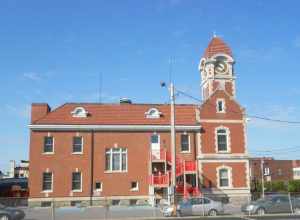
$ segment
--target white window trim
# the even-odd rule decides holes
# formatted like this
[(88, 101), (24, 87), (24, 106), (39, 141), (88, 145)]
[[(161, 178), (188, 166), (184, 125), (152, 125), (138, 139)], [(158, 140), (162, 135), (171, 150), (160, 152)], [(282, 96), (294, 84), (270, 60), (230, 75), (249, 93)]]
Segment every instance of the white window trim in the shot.
[[(109, 148), (109, 154), (111, 155), (110, 158), (110, 170), (105, 170), (104, 173), (127, 173), (128, 171), (128, 149), (123, 147), (113, 147), (116, 148), (121, 149), (120, 167), (120, 170), (113, 170), (112, 167), (113, 163), (112, 156), (113, 155), (112, 152), (113, 148)], [(122, 170), (122, 150), (123, 148), (126, 149), (126, 170)], [(106, 155), (107, 153), (105, 149), (105, 151), (105, 164), (106, 162)]]
[(266, 176), (270, 176), (270, 168), (267, 166), (263, 168), (263, 175)]
[(103, 182), (102, 181), (98, 181), (95, 183), (100, 182), (101, 184), (101, 188), (97, 189), (95, 185), (95, 191), (98, 192), (102, 192), (103, 190)]
[(74, 141), (73, 143), (74, 139), (73, 140), (74, 137), (72, 139), (72, 150), (72, 154), (77, 155), (82, 155), (83, 153), (84, 144), (84, 140), (83, 136), (76, 135), (75, 137), (82, 137), (81, 138), (82, 142), (81, 151), (79, 152), (75, 152), (73, 151), (74, 149), (73, 150), (74, 145)]
[[(86, 118), (88, 115), (88, 111), (86, 111), (84, 107), (77, 107), (71, 112), (72, 116), (73, 117), (82, 118)], [(78, 113), (77, 112), (77, 111), (82, 111)]]
[(134, 188), (131, 188), (130, 191), (135, 191), (133, 192), (139, 191), (139, 182), (137, 181), (133, 181), (131, 182), (136, 182), (137, 184), (138, 185)]
[(300, 179), (300, 167), (294, 167), (293, 170), (293, 179), (298, 180)]
[[(232, 179), (233, 179), (232, 176), (232, 167), (223, 165), (218, 167), (217, 167), (216, 171), (218, 172), (216, 173), (217, 179), (217, 187), (221, 189), (229, 189), (233, 188)], [(228, 186), (220, 186), (220, 180), (219, 171), (223, 169), (226, 169), (228, 172)]]
[(83, 181), (82, 183), (83, 179), (82, 176), (83, 176), (81, 171), (73, 171), (72, 174), (72, 178), (71, 182), (72, 180), (71, 184), (72, 182), (71, 189), (73, 185), (73, 173), (80, 173), (81, 183), (80, 181), (81, 185), (80, 183), (80, 189), (77, 189), (73, 190), (72, 188), (72, 192), (82, 192)]
[[(218, 98), (216, 101), (216, 112), (219, 113), (226, 113), (226, 108), (225, 99), (221, 98)], [(219, 111), (219, 104), (218, 106), (219, 102), (220, 102), (224, 103), (222, 105), (222, 108), (223, 106), (222, 111)]]
[[(145, 111), (146, 118), (152, 119), (159, 118), (160, 118), (160, 117), (162, 113), (156, 108), (150, 108), (146, 113)], [(152, 113), (151, 115), (151, 111), (154, 111), (153, 115)]]
[[(228, 127), (220, 126), (215, 128), (215, 152), (218, 153), (230, 153), (231, 151), (231, 144), (230, 131)], [(222, 130), (221, 129), (227, 130), (226, 131), (227, 139), (226, 137), (227, 145), (227, 151), (219, 151), (218, 148), (218, 130)]]
[[(50, 136), (52, 135), (48, 133), (48, 135), (43, 137), (43, 152), (42, 154), (45, 155), (53, 155), (55, 152), (55, 140), (54, 136)], [(45, 149), (45, 138), (48, 137), (52, 137), (53, 141), (52, 148), (52, 152), (46, 152), (44, 151)]]
[(180, 152), (183, 153), (191, 153), (191, 147), (190, 134), (189, 134), (185, 132), (181, 134), (180, 133), (180, 137), (181, 139), (181, 135), (187, 135), (188, 137), (188, 150), (183, 151), (182, 149), (181, 140), (180, 138)]
[[(51, 190), (42, 190), (42, 193), (52, 193), (53, 191), (54, 177), (53, 172), (46, 170), (47, 171), (43, 172), (42, 176), (43, 175), (45, 174), (43, 173), (51, 173), (51, 177), (52, 175), (51, 180)], [(42, 188), (43, 186), (43, 181), (42, 183)]]

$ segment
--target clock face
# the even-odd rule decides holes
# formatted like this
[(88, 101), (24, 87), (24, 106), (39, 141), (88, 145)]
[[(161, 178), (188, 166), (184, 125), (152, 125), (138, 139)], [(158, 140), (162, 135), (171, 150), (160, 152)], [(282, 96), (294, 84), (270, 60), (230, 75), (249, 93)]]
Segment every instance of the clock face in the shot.
[(215, 73), (220, 74), (226, 74), (228, 70), (228, 66), (227, 63), (221, 60), (217, 60), (215, 64)]

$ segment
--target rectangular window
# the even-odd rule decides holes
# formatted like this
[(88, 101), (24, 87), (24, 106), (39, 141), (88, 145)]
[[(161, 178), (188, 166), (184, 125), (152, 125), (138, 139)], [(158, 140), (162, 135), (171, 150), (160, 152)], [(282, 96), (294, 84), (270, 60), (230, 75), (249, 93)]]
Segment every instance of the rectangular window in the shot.
[(72, 175), (72, 190), (79, 190), (83, 189), (81, 187), (82, 182), (81, 184), (81, 172), (73, 172)]
[(296, 176), (297, 180), (299, 176), (300, 178), (300, 169), (298, 168), (294, 168), (293, 173), (295, 178)]
[(217, 100), (217, 112), (224, 113), (225, 111), (225, 105), (224, 100)]
[(53, 150), (53, 137), (44, 137), (44, 153), (51, 153), (55, 152)]
[(45, 191), (52, 191), (52, 177), (53, 177), (51, 172), (44, 172), (43, 175), (43, 181), (42, 190)]
[(269, 167), (265, 167), (264, 170), (264, 174), (265, 176), (269, 176), (270, 175), (270, 171)]
[(185, 134), (182, 134), (181, 137), (181, 151), (184, 152), (188, 152), (190, 151), (189, 140), (189, 135)]
[(127, 171), (127, 149), (125, 148), (110, 148), (112, 149), (107, 149), (105, 155), (105, 165), (106, 171)]
[(220, 187), (227, 187), (229, 186), (229, 182), (228, 171), (227, 169), (221, 169), (219, 172), (219, 179), (220, 177), (219, 181), (220, 181), (219, 183)]
[(227, 134), (225, 129), (221, 129), (217, 131), (217, 139), (218, 151), (227, 151)]
[(97, 182), (96, 181), (95, 186), (96, 191), (102, 191), (102, 182)]
[(73, 153), (82, 153), (83, 145), (83, 138), (81, 137), (73, 137)]
[(105, 170), (111, 170), (111, 164), (110, 166), (111, 162), (111, 151), (110, 150), (106, 150), (105, 157), (105, 162), (106, 160), (105, 165)]
[(138, 182), (137, 181), (133, 181), (132, 183), (131, 181), (131, 191), (138, 191), (139, 187), (138, 186)]

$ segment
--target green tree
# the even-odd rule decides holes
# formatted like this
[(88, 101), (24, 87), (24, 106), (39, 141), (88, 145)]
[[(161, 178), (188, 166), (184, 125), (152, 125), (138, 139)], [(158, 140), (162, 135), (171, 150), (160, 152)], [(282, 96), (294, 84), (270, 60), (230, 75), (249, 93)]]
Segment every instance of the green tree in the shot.
[(291, 192), (300, 192), (300, 180), (290, 180), (288, 184), (288, 191)]

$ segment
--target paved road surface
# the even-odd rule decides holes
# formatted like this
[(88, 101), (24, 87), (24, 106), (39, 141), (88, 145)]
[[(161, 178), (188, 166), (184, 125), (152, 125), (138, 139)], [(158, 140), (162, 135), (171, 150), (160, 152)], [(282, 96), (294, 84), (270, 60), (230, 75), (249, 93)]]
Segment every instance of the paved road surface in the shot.
[[(220, 220), (261, 220), (265, 219), (270, 220), (300, 220), (300, 216), (287, 216), (289, 215), (281, 216), (264, 216), (260, 217), (256, 216), (247, 216), (241, 217), (229, 216), (220, 216), (215, 218), (209, 217), (195, 217), (173, 218), (164, 218), (158, 208), (146, 207), (112, 207), (107, 211), (101, 207), (79, 208), (71, 207), (66, 208), (59, 208), (55, 209), (55, 220), (94, 220), (117, 219), (123, 219), (121, 220), (130, 219), (141, 219), (148, 220), (158, 219), (168, 220), (183, 219)], [(52, 210), (49, 208), (34, 208), (32, 209), (25, 209), (26, 215), (26, 220), (52, 220)]]

